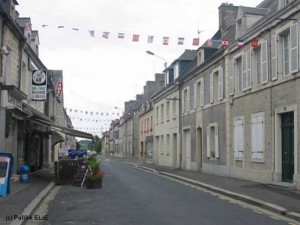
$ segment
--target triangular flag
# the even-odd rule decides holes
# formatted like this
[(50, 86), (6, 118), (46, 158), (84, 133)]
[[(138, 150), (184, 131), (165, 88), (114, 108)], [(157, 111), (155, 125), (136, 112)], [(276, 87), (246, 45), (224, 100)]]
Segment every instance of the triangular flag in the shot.
[(88, 31), (91, 37), (95, 37), (95, 31), (94, 30), (90, 30)]
[(139, 35), (134, 34), (132, 40), (134, 42), (138, 42), (139, 40)]
[(252, 40), (251, 44), (252, 48), (257, 48), (258, 46), (258, 40), (259, 39), (256, 38), (252, 39)]
[(238, 48), (243, 48), (244, 46), (244, 40), (239, 40), (238, 43)]
[(229, 40), (225, 38), (222, 39), (222, 44), (223, 48), (225, 48), (229, 46)]
[(211, 47), (213, 44), (212, 40), (210, 39), (208, 39), (206, 43), (207, 46)]
[(193, 44), (194, 46), (198, 46), (199, 44), (199, 38), (194, 38), (193, 40)]
[(125, 35), (124, 33), (118, 33), (118, 38), (120, 39), (124, 39)]
[(178, 45), (183, 45), (184, 42), (184, 38), (183, 37), (179, 37), (178, 40)]
[(154, 37), (155, 36), (148, 36), (148, 43), (153, 43)]
[(169, 37), (163, 37), (163, 45), (168, 45), (169, 43)]
[(109, 32), (103, 32), (103, 33), (102, 37), (106, 39), (108, 39), (109, 35)]

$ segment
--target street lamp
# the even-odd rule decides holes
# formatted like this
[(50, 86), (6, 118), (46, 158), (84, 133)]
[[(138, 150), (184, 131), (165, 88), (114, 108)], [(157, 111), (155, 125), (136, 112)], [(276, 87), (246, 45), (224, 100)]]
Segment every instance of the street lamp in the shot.
[(157, 55), (154, 53), (150, 51), (146, 51), (147, 54), (155, 56), (159, 58), (164, 61), (164, 66), (166, 70), (167, 67), (167, 61), (162, 57), (158, 55)]

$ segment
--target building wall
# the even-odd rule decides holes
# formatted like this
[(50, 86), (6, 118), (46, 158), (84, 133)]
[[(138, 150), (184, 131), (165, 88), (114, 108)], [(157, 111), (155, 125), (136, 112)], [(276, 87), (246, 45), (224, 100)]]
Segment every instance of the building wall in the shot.
[[(168, 94), (167, 94), (154, 104), (155, 131), (154, 132), (154, 158), (156, 163), (160, 165), (168, 166), (172, 166), (179, 167), (180, 160), (179, 143), (179, 124), (178, 111), (179, 101), (175, 100), (165, 100), (168, 99), (178, 99), (179, 94), (177, 90)], [(169, 110), (167, 109), (169, 103)]]

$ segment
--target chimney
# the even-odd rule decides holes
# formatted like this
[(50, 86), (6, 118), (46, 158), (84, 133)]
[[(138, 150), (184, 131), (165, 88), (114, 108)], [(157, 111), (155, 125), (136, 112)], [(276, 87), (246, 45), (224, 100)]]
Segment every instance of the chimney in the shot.
[(219, 28), (223, 37), (223, 33), (230, 27), (235, 24), (237, 16), (238, 11), (238, 7), (228, 3), (222, 3), (220, 7), (219, 5)]

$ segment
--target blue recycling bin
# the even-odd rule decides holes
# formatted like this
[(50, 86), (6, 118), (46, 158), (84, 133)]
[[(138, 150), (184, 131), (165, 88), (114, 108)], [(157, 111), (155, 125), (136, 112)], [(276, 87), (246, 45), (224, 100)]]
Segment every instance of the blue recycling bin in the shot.
[(28, 183), (29, 177), (29, 167), (26, 165), (24, 165), (20, 167), (20, 182), (23, 183)]

